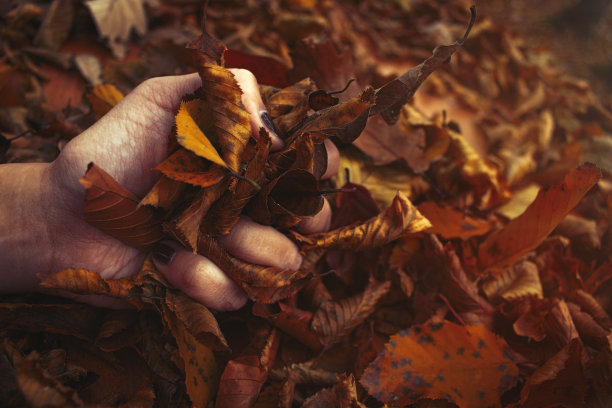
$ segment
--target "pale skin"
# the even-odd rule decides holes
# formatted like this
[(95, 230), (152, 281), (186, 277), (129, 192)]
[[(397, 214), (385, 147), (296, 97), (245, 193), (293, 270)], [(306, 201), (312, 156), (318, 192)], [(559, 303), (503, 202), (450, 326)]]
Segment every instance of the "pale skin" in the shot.
[[(152, 187), (160, 173), (151, 170), (166, 157), (168, 137), (181, 97), (196, 90), (202, 84), (197, 74), (156, 78), (145, 81), (94, 125), (68, 143), (53, 163), (0, 164), (0, 293), (12, 293), (40, 291), (38, 274), (49, 274), (68, 268), (84, 268), (98, 273), (104, 278), (121, 278), (137, 273), (147, 255), (124, 244), (85, 223), (82, 214), (84, 190), (77, 180), (85, 173), (88, 163), (93, 162), (106, 171), (124, 187), (141, 197)], [(170, 241), (163, 241), (164, 256), (154, 256), (154, 263), (170, 282), (193, 298), (216, 310), (233, 310), (242, 307), (247, 299), (243, 291), (212, 262)], [(299, 270), (302, 259), (297, 246), (285, 236), (270, 226), (262, 226), (243, 216), (229, 235), (219, 240), (229, 252), (252, 263)], [(232, 70), (243, 92), (242, 103), (251, 115), (253, 135), (257, 135), (262, 124), (261, 113), (265, 108), (258, 91), (256, 80), (250, 72), (243, 70)], [(327, 230), (331, 217), (330, 205), (326, 203), (320, 213), (297, 226), (303, 232), (311, 233)], [(338, 150), (328, 141), (328, 176), (338, 167)], [(104, 299), (89, 296), (78, 298), (92, 304), (117, 306)], [(284, 141), (272, 134), (274, 149), (281, 149)]]

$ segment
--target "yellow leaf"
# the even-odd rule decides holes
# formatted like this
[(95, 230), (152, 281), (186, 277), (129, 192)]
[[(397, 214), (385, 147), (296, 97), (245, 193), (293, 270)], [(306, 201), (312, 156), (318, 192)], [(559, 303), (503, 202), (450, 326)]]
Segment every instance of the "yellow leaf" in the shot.
[(105, 114), (122, 100), (124, 96), (113, 84), (102, 84), (94, 87), (91, 92), (87, 94), (87, 98), (91, 104), (97, 119), (101, 118)]
[(177, 140), (182, 146), (191, 151), (197, 155), (223, 167), (228, 167), (215, 148), (210, 141), (202, 131), (192, 116), (191, 111), (200, 108), (201, 102), (197, 100), (186, 102), (181, 102), (179, 110), (176, 116)]

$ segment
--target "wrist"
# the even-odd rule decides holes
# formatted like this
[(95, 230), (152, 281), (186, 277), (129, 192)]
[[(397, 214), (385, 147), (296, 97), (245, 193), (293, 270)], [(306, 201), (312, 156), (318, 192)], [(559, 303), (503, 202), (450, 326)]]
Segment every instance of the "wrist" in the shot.
[(47, 272), (51, 263), (53, 254), (48, 224), (50, 208), (53, 204), (50, 193), (51, 187), (49, 172), (50, 168), (50, 163), (21, 163), (0, 165), (0, 239), (0, 247), (2, 251), (0, 258), (0, 292), (21, 292), (35, 290), (38, 286), (37, 272)]

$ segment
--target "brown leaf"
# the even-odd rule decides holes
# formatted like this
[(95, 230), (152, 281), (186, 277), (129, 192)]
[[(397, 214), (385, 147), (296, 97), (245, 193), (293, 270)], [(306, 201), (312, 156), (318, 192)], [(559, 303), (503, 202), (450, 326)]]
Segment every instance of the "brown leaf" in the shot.
[[(221, 235), (228, 234), (238, 220), (243, 209), (257, 192), (255, 186), (250, 182), (244, 179), (238, 179), (234, 189), (225, 192), (223, 196), (215, 202), (211, 209), (211, 214), (209, 218), (211, 222), (210, 232)], [(261, 132), (260, 137), (257, 143), (254, 157), (250, 160), (243, 175), (247, 178), (259, 184), (263, 181), (263, 171), (269, 152), (271, 144), (271, 140), (267, 132)]]
[(307, 236), (291, 231), (292, 236), (299, 242), (303, 244), (303, 249), (318, 248), (341, 249), (356, 251), (377, 247), (392, 241), (405, 234), (423, 231), (431, 226), (430, 222), (422, 215), (402, 193), (398, 193), (390, 207), (379, 215), (364, 222), (340, 228), (324, 233), (312, 234)]
[(515, 264), (514, 266), (495, 279), (485, 282), (482, 286), (483, 291), (489, 299), (494, 299), (499, 297), (506, 300), (515, 300), (532, 296), (541, 299), (543, 298), (543, 291), (542, 284), (540, 280), (537, 265), (532, 262), (523, 259)]
[(119, 280), (103, 279), (98, 273), (82, 269), (74, 269), (68, 268), (51, 275), (43, 274), (39, 275), (41, 287), (45, 288), (65, 290), (75, 294), (92, 295), (101, 295), (110, 296), (118, 298), (125, 298), (132, 294), (135, 288), (134, 282), (128, 278), (118, 279)]
[(265, 225), (293, 226), (299, 221), (300, 217), (314, 216), (323, 208), (323, 199), (318, 191), (318, 183), (315, 177), (307, 171), (299, 169), (294, 169), (286, 172), (277, 178), (271, 181), (254, 197), (247, 210), (248, 215), (254, 220)]
[(277, 329), (271, 329), (265, 339), (265, 343), (262, 348), (257, 348), (258, 344), (255, 344), (262, 341), (255, 338), (247, 348), (240, 355), (228, 362), (221, 376), (215, 407), (216, 408), (248, 408), (254, 403), (260, 391), (268, 376), (268, 373), (275, 359), (279, 343), (279, 337)]
[(321, 341), (325, 346), (329, 346), (336, 342), (341, 338), (349, 333), (366, 319), (374, 310), (377, 303), (389, 290), (391, 282), (378, 283), (380, 282), (371, 282), (364, 292), (338, 302), (330, 301), (323, 302), (313, 316), (311, 325), (313, 329), (320, 337)]
[(185, 326), (183, 322), (173, 311), (168, 308), (164, 308), (163, 316), (166, 323), (176, 341), (185, 372), (185, 384), (190, 400), (194, 407), (202, 408), (206, 408), (212, 400), (214, 396), (218, 379), (218, 369), (215, 357), (211, 348), (207, 347), (196, 339)]
[(275, 126), (280, 133), (284, 134), (290, 130), (296, 123), (299, 123), (306, 118), (308, 110), (308, 101), (307, 94), (315, 90), (314, 84), (310, 78), (306, 78), (301, 81), (280, 90), (270, 96), (266, 103), (270, 115), (274, 121)]
[(156, 183), (147, 194), (140, 202), (139, 205), (148, 205), (156, 208), (160, 208), (168, 211), (177, 203), (186, 185), (183, 183), (162, 175), (157, 181)]
[(75, 15), (75, 8), (74, 3), (70, 0), (55, 0), (50, 6), (40, 27), (33, 41), (34, 45), (48, 48), (55, 51), (59, 51), (62, 45), (70, 33)]
[(161, 172), (170, 179), (202, 187), (207, 187), (219, 183), (227, 174), (227, 170), (213, 164), (209, 164), (191, 152), (184, 149), (179, 149), (154, 168)]
[(84, 209), (85, 220), (91, 225), (112, 236), (127, 245), (146, 251), (155, 243), (164, 237), (160, 222), (160, 218), (152, 208), (138, 205), (139, 201), (136, 196), (122, 187), (109, 175), (103, 170), (90, 162), (86, 174), (79, 181), (86, 190)]
[(251, 127), (250, 116), (244, 109), (241, 102), (242, 91), (232, 73), (224, 67), (212, 64), (205, 64), (199, 67), (199, 72), (202, 79), (202, 87), (197, 91), (212, 109), (212, 119), (217, 139), (221, 152), (221, 156), (227, 165), (233, 172), (238, 173), (243, 159), (243, 153), (251, 136)]
[(588, 191), (599, 179), (601, 174), (598, 168), (590, 164), (585, 164), (568, 172), (562, 184), (541, 190), (535, 200), (522, 215), (512, 220), (501, 230), (488, 236), (479, 249), (479, 258), (482, 267), (496, 277), (529, 251), (537, 247), (576, 205)]
[(581, 361), (582, 357), (583, 347), (579, 339), (574, 339), (560, 351), (532, 374), (528, 379), (521, 392), (520, 407), (530, 408), (541, 407), (563, 406), (568, 408), (583, 407), (586, 389), (586, 385)]
[(308, 272), (290, 270), (251, 264), (231, 256), (212, 238), (208, 236), (201, 235), (198, 248), (198, 253), (210, 259), (244, 290), (252, 301), (270, 304), (291, 296), (299, 291), (307, 282)]
[(449, 59), (454, 52), (464, 43), (471, 29), (476, 17), (475, 6), (471, 6), (470, 10), (472, 15), (468, 26), (462, 39), (449, 46), (439, 45), (433, 51), (432, 55), (419, 65), (411, 69), (399, 77), (391, 81), (380, 88), (376, 92), (376, 105), (370, 110), (370, 115), (380, 114), (390, 126), (397, 121), (402, 107), (414, 94), (419, 87), (430, 74)]
[(214, 316), (205, 306), (189, 297), (182, 292), (166, 291), (165, 305), (173, 312), (178, 320), (184, 325), (186, 330), (201, 344), (214, 350), (221, 351), (226, 351), (229, 347), (226, 340), (223, 335)]
[(253, 307), (252, 311), (254, 315), (265, 318), (272, 324), (279, 329), (307, 346), (311, 349), (317, 351), (321, 349), (322, 345), (320, 340), (316, 333), (311, 329), (311, 323), (313, 316), (311, 312), (303, 310), (293, 307), (281, 302), (278, 303), (279, 311), (275, 311), (272, 305), (260, 303), (256, 303)]

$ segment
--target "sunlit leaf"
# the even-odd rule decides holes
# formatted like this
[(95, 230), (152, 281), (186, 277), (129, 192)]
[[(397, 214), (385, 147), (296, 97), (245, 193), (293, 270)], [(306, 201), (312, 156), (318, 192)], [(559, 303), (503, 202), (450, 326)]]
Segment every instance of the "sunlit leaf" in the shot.
[(95, 112), (98, 119), (105, 115), (105, 114), (122, 100), (124, 96), (113, 84), (102, 84), (94, 87), (86, 96), (92, 106), (93, 111)]
[(184, 147), (194, 153), (198, 156), (207, 159), (220, 166), (224, 167), (228, 167), (215, 148), (200, 128), (192, 116), (191, 112), (199, 109), (203, 109), (201, 101), (196, 100), (186, 102), (182, 101), (176, 117), (176, 137), (178, 142)]
[(514, 265), (513, 268), (508, 270), (498, 277), (493, 280), (485, 282), (482, 287), (484, 292), (489, 299), (500, 297), (507, 300), (514, 300), (530, 296), (534, 296), (538, 298), (543, 298), (543, 291), (539, 276), (539, 272), (537, 266), (531, 262), (524, 260)]
[(223, 168), (215, 165), (207, 165), (205, 161), (185, 149), (179, 149), (154, 168), (161, 172), (167, 177), (173, 180), (179, 181), (202, 187), (207, 187), (218, 183), (227, 175), (227, 171)]
[(440, 205), (432, 201), (422, 203), (417, 207), (420, 213), (432, 223), (432, 227), (427, 230), (427, 232), (441, 235), (444, 239), (459, 238), (466, 238), (484, 235), (492, 229), (492, 223), (485, 220), (474, 218), (452, 208)]
[(481, 265), (492, 274), (497, 276), (528, 252), (538, 246), (576, 205), (593, 185), (599, 180), (601, 174), (599, 169), (592, 165), (586, 164), (568, 172), (562, 184), (541, 190), (533, 203), (527, 208), (523, 214), (509, 222), (504, 228), (497, 232), (489, 235), (479, 248), (479, 256)]

